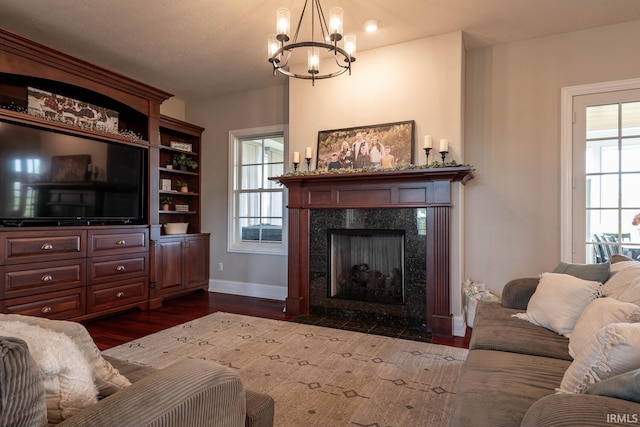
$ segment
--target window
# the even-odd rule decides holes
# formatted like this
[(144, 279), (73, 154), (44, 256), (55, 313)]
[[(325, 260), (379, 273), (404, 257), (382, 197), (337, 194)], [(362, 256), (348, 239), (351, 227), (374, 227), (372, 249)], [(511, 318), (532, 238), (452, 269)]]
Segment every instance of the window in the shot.
[[(588, 263), (605, 262), (614, 254), (620, 253), (640, 260), (640, 226), (635, 218), (640, 212), (640, 150), (640, 90), (630, 87), (626, 90), (606, 90), (594, 87), (592, 92), (574, 95), (571, 101), (573, 112), (571, 163), (563, 162), (563, 169), (571, 171), (571, 175), (563, 172), (563, 176), (571, 176), (570, 189), (571, 210), (568, 217), (563, 216), (569, 224), (563, 223), (563, 247), (565, 246), (564, 229), (571, 229), (571, 258), (566, 257), (564, 248), (562, 259)], [(563, 204), (566, 200), (564, 195), (570, 186), (563, 184)]]
[(230, 170), (234, 171), (230, 182), (229, 225), (228, 247), (229, 251), (244, 252), (285, 254), (284, 211), (284, 189), (278, 182), (270, 181), (269, 177), (278, 176), (284, 173), (285, 129), (284, 125), (275, 127), (261, 128), (234, 131), (230, 131)]

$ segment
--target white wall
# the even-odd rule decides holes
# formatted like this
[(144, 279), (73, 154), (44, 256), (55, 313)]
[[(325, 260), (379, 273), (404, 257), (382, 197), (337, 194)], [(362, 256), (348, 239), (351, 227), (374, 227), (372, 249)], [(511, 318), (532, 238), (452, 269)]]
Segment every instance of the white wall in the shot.
[[(290, 115), (289, 119), (290, 147), (290, 159), (294, 151), (304, 152), (304, 147), (311, 146), (316, 155), (318, 131), (411, 120), (416, 123), (414, 164), (424, 164), (425, 159), (422, 147), (423, 136), (430, 133), (436, 141), (442, 138), (449, 138), (450, 158), (462, 163), (463, 119), (463, 78), (464, 54), (462, 33), (456, 32), (367, 51), (359, 52), (351, 76), (344, 75), (332, 79), (316, 81), (314, 88), (310, 81), (291, 79), (289, 97)], [(453, 314), (459, 317), (461, 313), (461, 297), (462, 265), (461, 232), (457, 225), (462, 214), (462, 194), (456, 189), (454, 194), (452, 216), (452, 304)]]
[[(201, 196), (202, 204), (202, 232), (211, 232), (211, 254), (210, 258), (211, 276), (211, 289), (217, 291), (285, 300), (287, 286), (287, 256), (241, 254), (227, 252), (227, 230), (229, 226), (227, 219), (229, 169), (227, 164), (228, 154), (228, 136), (230, 130), (285, 124), (288, 120), (287, 97), (287, 86), (278, 86), (270, 88), (240, 93), (188, 103), (186, 111), (187, 121), (204, 127), (203, 139), (202, 176)], [(223, 262), (223, 272), (218, 271), (218, 264)]]
[(466, 90), (465, 151), (466, 161), (476, 167), (476, 178), (466, 185), (465, 228), (465, 275), (485, 284), (499, 295), (505, 283), (512, 278), (535, 275), (553, 269), (560, 260), (560, 92), (562, 87), (640, 77), (640, 60), (637, 41), (640, 37), (640, 21), (628, 23), (491, 47), (468, 52), (466, 60)]

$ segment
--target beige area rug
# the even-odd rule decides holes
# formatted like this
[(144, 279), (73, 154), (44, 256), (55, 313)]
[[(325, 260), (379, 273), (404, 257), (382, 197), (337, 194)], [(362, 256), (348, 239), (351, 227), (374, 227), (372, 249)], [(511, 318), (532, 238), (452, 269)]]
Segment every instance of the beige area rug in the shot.
[(239, 371), (246, 388), (270, 394), (275, 399), (275, 426), (448, 426), (456, 382), (468, 350), (458, 348), (303, 324), (218, 312), (107, 350), (106, 354), (129, 361), (161, 368), (183, 358), (202, 358), (228, 366)]

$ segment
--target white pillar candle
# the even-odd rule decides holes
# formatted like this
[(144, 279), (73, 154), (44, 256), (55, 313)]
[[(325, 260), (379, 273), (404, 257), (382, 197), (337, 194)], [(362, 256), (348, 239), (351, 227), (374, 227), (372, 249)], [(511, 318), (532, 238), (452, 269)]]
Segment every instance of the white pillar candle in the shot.
[(424, 148), (432, 148), (433, 146), (432, 138), (431, 135), (426, 135), (424, 138)]
[(305, 154), (305, 158), (308, 159), (312, 158), (312, 148), (310, 147), (306, 147)]
[(299, 163), (300, 161), (300, 153), (296, 151), (296, 152), (293, 153), (293, 163)]
[(448, 140), (446, 139), (441, 139), (440, 142), (440, 152), (448, 152)]

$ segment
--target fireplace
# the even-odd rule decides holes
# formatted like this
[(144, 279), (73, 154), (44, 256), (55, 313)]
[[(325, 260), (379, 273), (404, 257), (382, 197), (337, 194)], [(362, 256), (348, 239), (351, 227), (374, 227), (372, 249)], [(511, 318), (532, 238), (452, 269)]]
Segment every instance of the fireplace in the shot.
[(405, 304), (405, 289), (404, 230), (374, 229), (328, 229), (328, 240), (327, 289), (328, 297), (353, 301), (373, 302), (383, 304)]
[(426, 247), (425, 208), (392, 208), (388, 209), (312, 209), (310, 213), (309, 254), (310, 258), (309, 279), (309, 314), (374, 324), (385, 324), (422, 331), (426, 331), (425, 278), (426, 266), (425, 255)]
[[(449, 267), (451, 188), (453, 182), (465, 183), (474, 176), (467, 166), (452, 167), (334, 174), (297, 174), (269, 179), (281, 181), (288, 189), (288, 295), (286, 301), (286, 311), (292, 315), (310, 314), (312, 309), (330, 311), (339, 309), (343, 313), (351, 311), (391, 321), (401, 320), (424, 327), (427, 332), (440, 336), (452, 336), (453, 326), (450, 303)], [(350, 229), (405, 230), (418, 229), (416, 224), (422, 224), (424, 232), (416, 231), (415, 240), (405, 233), (404, 300), (402, 304), (382, 304), (371, 301), (356, 301), (330, 297), (327, 289), (330, 272), (328, 268), (328, 232), (332, 229)], [(405, 221), (404, 225), (398, 226), (395, 221)], [(382, 313), (376, 311), (375, 307), (383, 307)]]

